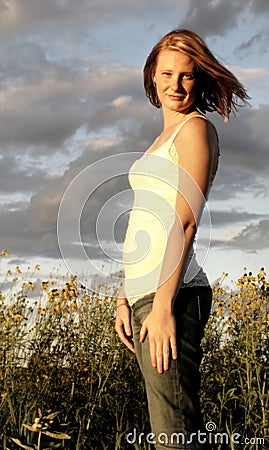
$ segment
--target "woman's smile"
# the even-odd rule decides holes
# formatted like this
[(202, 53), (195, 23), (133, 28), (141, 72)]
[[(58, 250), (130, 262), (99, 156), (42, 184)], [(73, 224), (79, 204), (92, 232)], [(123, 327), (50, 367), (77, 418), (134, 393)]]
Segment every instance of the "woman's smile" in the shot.
[(179, 101), (184, 99), (186, 97), (182, 95), (181, 96), (177, 95), (169, 95), (169, 99), (170, 98), (173, 100)]

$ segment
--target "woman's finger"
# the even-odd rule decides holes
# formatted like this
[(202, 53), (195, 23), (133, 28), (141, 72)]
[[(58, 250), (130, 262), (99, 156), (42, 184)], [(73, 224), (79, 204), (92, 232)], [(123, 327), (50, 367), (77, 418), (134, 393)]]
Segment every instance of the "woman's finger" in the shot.
[(130, 309), (128, 305), (128, 304), (123, 303), (125, 304), (119, 304), (117, 308), (121, 307), (121, 310), (118, 312), (117, 310), (115, 325), (115, 330), (117, 333), (120, 339), (127, 348), (134, 353), (135, 353), (134, 344), (132, 338), (132, 333), (131, 320)]
[(163, 351), (161, 346), (159, 347), (158, 345), (156, 353), (157, 365), (157, 372), (159, 373), (163, 373)]
[(152, 367), (157, 368), (157, 363), (156, 348), (156, 344), (154, 339), (149, 338), (149, 346), (150, 356)]
[(163, 347), (162, 343), (158, 343), (156, 346), (156, 355), (157, 365), (156, 365), (158, 373), (162, 373), (163, 371)]
[(126, 335), (129, 337), (133, 336), (132, 335), (132, 331), (130, 321), (126, 322), (128, 323), (124, 323), (124, 327)]
[(130, 334), (127, 333), (124, 323), (122, 322), (120, 325), (116, 324), (115, 329), (120, 339), (127, 348), (134, 353), (135, 353), (135, 351), (133, 341), (131, 337), (132, 333), (131, 328), (130, 327), (129, 332)]
[(142, 343), (145, 339), (147, 334), (147, 327), (144, 322), (143, 324), (142, 322), (142, 326), (140, 332), (140, 341), (138, 342)]
[(175, 360), (177, 359), (177, 346), (176, 337), (174, 336), (172, 336), (170, 340), (171, 351), (172, 355), (172, 359)]
[(163, 368), (166, 372), (169, 368), (170, 364), (170, 358), (171, 352), (169, 344), (169, 342), (165, 341), (163, 344)]

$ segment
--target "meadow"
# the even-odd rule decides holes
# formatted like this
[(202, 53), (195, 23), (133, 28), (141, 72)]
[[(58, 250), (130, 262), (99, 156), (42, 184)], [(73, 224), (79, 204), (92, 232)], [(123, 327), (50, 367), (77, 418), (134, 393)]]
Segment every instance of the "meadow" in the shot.
[[(114, 331), (115, 297), (118, 285), (111, 292), (106, 285), (99, 286), (98, 293), (88, 290), (73, 277), (55, 281), (53, 274), (39, 284), (35, 284), (39, 265), (25, 273), (17, 266), (1, 274), (3, 282), (0, 286), (0, 448), (4, 450), (33, 449), (100, 450), (151, 449), (146, 441), (127, 443), (126, 435), (135, 429), (146, 436), (149, 431), (149, 427), (144, 386), (135, 358), (120, 342)], [(257, 275), (245, 271), (232, 288), (225, 288), (226, 273), (213, 287), (214, 299), (212, 311), (203, 342), (201, 401), (207, 429), (217, 450), (254, 450), (269, 449), (269, 283), (265, 271), (262, 267)], [(8, 257), (7, 251), (2, 249), (1, 258)]]

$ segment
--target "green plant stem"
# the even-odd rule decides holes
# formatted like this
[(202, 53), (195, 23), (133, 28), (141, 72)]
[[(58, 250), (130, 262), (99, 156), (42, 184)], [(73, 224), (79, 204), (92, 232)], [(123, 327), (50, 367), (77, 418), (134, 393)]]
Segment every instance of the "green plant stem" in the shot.
[(41, 450), (41, 440), (42, 432), (39, 432), (38, 435), (38, 443), (37, 450)]

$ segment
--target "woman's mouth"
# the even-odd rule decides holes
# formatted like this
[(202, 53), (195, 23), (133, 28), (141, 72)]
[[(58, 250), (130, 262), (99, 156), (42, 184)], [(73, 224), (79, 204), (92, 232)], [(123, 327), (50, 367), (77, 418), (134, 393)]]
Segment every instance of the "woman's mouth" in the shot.
[(173, 100), (179, 101), (184, 99), (184, 96), (182, 95), (169, 95), (169, 98)]

